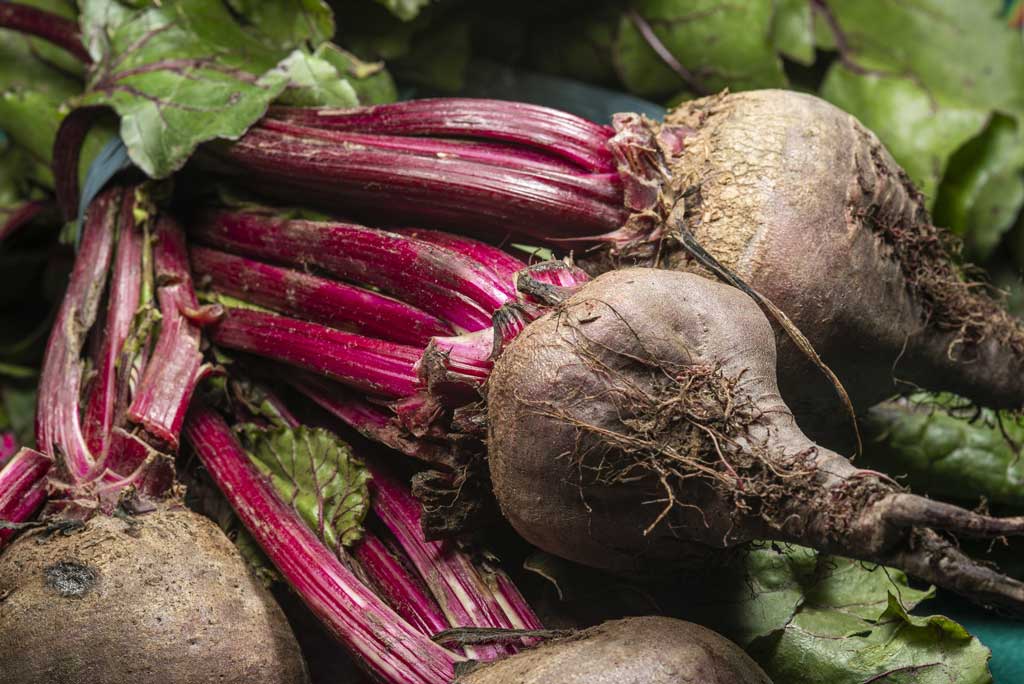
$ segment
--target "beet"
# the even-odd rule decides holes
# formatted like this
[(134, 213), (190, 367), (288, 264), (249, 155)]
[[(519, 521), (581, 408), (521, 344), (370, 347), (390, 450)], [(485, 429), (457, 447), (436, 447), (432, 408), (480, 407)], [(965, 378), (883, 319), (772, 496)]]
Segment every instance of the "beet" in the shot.
[(0, 680), (8, 684), (153, 683), (201, 684), (206, 682), (288, 684), (308, 681), (304, 662), (286, 618), (266, 588), (256, 579), (222, 532), (209, 520), (184, 509), (156, 511), (128, 520), (101, 515), (91, 518), (81, 530), (47, 536), (42, 530), (21, 535), (0, 557), (0, 645)]
[[(877, 138), (849, 114), (814, 96), (786, 91), (766, 90), (714, 96), (686, 103), (667, 116), (665, 124), (689, 130), (680, 152), (667, 160), (671, 176), (665, 190), (685, 203), (682, 222), (707, 252), (784, 311), (843, 382), (858, 413), (896, 392), (920, 388), (952, 391), (994, 408), (1024, 406), (1024, 327), (977, 283), (968, 283), (954, 259), (957, 246), (953, 235), (933, 225), (923, 197)], [(786, 336), (780, 334), (778, 376), (784, 398), (807, 426), (829, 426), (838, 414), (833, 388)], [(692, 269), (695, 262), (683, 248), (663, 252), (665, 267)], [(669, 220), (663, 229), (671, 231), (681, 228)]]
[(737, 646), (714, 632), (694, 624), (665, 617), (638, 617), (607, 622), (560, 640), (549, 641), (534, 649), (477, 669), (457, 680), (458, 684), (537, 684), (556, 681), (565, 684), (681, 684), (692, 682), (707, 684), (770, 684), (770, 680), (757, 664)]
[(547, 551), (587, 565), (625, 573), (652, 572), (706, 565), (716, 556), (757, 538), (794, 542), (828, 552), (898, 567), (925, 580), (968, 595), (984, 604), (1024, 609), (1024, 585), (964, 556), (940, 531), (981, 538), (1024, 533), (1024, 519), (995, 519), (907, 493), (885, 475), (855, 468), (845, 457), (816, 445), (800, 431), (775, 382), (775, 342), (772, 328), (754, 301), (738, 290), (693, 274), (651, 269), (625, 269), (604, 274), (581, 288), (561, 306), (528, 325), (497, 359), (488, 387), (488, 461), (495, 494), (505, 516), (523, 537)]

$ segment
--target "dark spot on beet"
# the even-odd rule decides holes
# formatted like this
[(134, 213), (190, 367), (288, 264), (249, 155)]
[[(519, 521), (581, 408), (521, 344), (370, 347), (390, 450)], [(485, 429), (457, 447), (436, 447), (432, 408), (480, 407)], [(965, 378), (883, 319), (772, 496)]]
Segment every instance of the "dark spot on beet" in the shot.
[(92, 567), (73, 561), (60, 561), (44, 568), (45, 580), (48, 587), (58, 593), (61, 597), (70, 598), (76, 598), (84, 596), (96, 583), (98, 579), (98, 574)]

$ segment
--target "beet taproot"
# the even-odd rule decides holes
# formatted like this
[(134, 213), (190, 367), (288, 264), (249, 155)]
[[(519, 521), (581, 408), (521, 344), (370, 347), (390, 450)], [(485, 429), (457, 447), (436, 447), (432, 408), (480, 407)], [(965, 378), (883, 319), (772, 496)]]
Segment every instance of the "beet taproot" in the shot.
[(604, 274), (581, 288), (560, 307), (528, 325), (497, 359), (488, 386), (488, 461), (495, 494), (504, 515), (523, 537), (546, 551), (591, 566), (628, 574), (707, 565), (717, 556), (755, 539), (790, 541), (831, 553), (899, 567), (925, 580), (967, 595), (984, 604), (1024, 610), (1024, 585), (964, 556), (943, 533), (989, 538), (1024, 533), (1024, 518), (990, 518), (908, 493), (889, 478), (875, 471), (859, 470), (843, 456), (815, 444), (802, 433), (780, 395), (775, 378), (775, 341), (772, 327), (753, 300), (736, 289), (693, 274), (654, 269), (624, 269)]

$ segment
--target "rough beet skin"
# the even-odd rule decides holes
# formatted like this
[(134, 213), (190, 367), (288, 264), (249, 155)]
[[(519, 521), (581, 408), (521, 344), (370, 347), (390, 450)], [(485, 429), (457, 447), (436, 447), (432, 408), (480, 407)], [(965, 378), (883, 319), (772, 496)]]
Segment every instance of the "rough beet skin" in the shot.
[(25, 533), (0, 556), (0, 680), (8, 684), (80, 684), (87, 681), (108, 684), (205, 684), (209, 682), (247, 684), (298, 684), (308, 681), (305, 665), (291, 629), (271, 595), (252, 574), (220, 529), (207, 519), (184, 509), (158, 511), (127, 520), (98, 514), (78, 530), (45, 538), (43, 531)]
[(712, 631), (691, 623), (664, 617), (638, 617), (607, 622), (564, 639), (549, 641), (540, 646), (495, 663), (482, 666), (456, 681), (460, 684), (541, 684), (552, 682), (567, 684), (681, 684), (695, 682), (706, 684), (772, 684), (770, 680), (757, 664), (736, 645)]
[[(923, 197), (874, 134), (852, 116), (819, 98), (791, 91), (763, 90), (701, 98), (681, 105), (667, 116), (662, 130), (684, 131), (685, 142), (674, 150), (663, 149), (658, 163), (667, 173), (659, 187), (654, 234), (670, 236), (682, 227), (673, 222), (673, 213), (706, 251), (787, 314), (843, 383), (858, 413), (894, 393), (920, 388), (954, 391), (986, 406), (1015, 408), (1024, 405), (1024, 329), (980, 283), (968, 283), (955, 260), (955, 237), (932, 224)], [(783, 395), (804, 426), (823, 439), (845, 420), (829, 383), (785, 335), (780, 333), (778, 378)], [(694, 261), (685, 249), (660, 247), (659, 265), (694, 270)]]

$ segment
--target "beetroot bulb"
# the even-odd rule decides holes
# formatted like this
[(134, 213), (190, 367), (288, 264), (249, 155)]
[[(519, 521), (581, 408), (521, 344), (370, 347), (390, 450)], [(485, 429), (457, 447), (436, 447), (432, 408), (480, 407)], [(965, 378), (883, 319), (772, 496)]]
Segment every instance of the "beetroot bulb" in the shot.
[[(277, 108), (237, 143), (208, 148), (199, 161), (212, 171), (242, 177), (249, 186), (289, 201), (302, 200), (377, 224), (408, 224), (451, 229), (495, 242), (512, 238), (575, 253), (579, 263), (594, 273), (630, 264), (707, 272), (684, 244), (691, 236), (707, 253), (786, 313), (843, 383), (857, 412), (897, 392), (919, 388), (954, 391), (988, 407), (1024, 406), (1023, 329), (980, 284), (968, 282), (957, 260), (954, 236), (932, 224), (921, 195), (878, 140), (852, 116), (816, 97), (788, 91), (766, 90), (712, 96), (682, 104), (659, 123), (634, 114), (618, 114), (610, 128), (562, 112), (524, 104), (472, 99), (432, 99), (353, 109)], [(802, 424), (822, 436), (845, 419), (832, 386), (780, 328), (778, 374), (782, 391)]]
[[(281, 610), (226, 537), (211, 521), (183, 507), (172, 464), (189, 399), (202, 372), (199, 328), (184, 314), (199, 310), (189, 274), (183, 231), (169, 216), (153, 215), (141, 188), (114, 188), (104, 191), (90, 207), (74, 268), (47, 347), (40, 382), (36, 427), (37, 451), (23, 448), (0, 473), (0, 520), (31, 526), (0, 553), (0, 681), (12, 684), (76, 684), (86, 681), (141, 684), (228, 682), (302, 683), (309, 680), (298, 646)], [(0, 533), (0, 547), (10, 537), (10, 528)], [(44, 505), (39, 522), (27, 522)]]
[(882, 474), (855, 468), (845, 457), (815, 444), (802, 433), (779, 393), (775, 378), (775, 343), (772, 327), (753, 300), (738, 290), (693, 274), (652, 269), (622, 269), (603, 275), (581, 287), (560, 306), (531, 323), (498, 356), (487, 387), (488, 462), (495, 495), (505, 517), (525, 539), (547, 551), (584, 564), (623, 573), (647, 572), (706, 565), (716, 555), (758, 538), (794, 542), (826, 552), (889, 565), (980, 602), (1019, 611), (1024, 610), (1024, 585), (966, 557), (944, 533), (980, 538), (1024, 534), (1024, 518), (992, 518), (910, 494)]

